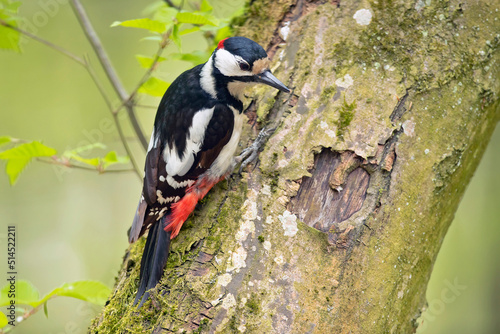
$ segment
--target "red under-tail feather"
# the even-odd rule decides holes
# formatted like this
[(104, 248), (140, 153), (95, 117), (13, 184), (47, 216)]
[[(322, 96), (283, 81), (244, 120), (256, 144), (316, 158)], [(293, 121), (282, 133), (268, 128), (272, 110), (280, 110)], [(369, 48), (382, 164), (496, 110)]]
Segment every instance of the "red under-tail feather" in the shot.
[(208, 181), (205, 179), (188, 189), (185, 195), (179, 202), (175, 203), (171, 206), (171, 212), (169, 215), (167, 222), (167, 226), (166, 226), (164, 231), (171, 232), (171, 239), (175, 238), (178, 234), (183, 224), (195, 208), (198, 201), (202, 199), (214, 185), (224, 178), (220, 178), (219, 180), (215, 181)]

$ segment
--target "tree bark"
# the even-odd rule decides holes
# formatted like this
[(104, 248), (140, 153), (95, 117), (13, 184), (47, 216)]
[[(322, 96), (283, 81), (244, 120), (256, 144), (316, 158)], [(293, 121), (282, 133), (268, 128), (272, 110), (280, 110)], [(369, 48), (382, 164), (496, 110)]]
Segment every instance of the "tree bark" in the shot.
[[(249, 112), (261, 127), (279, 125), (260, 154), (257, 167), (218, 185), (189, 220), (172, 244), (172, 252), (163, 279), (154, 292), (152, 301), (139, 310), (131, 306), (137, 286), (144, 239), (128, 249), (110, 301), (90, 327), (90, 333), (168, 333), (173, 332), (262, 333), (407, 333), (415, 331), (419, 317), (426, 304), (425, 291), (437, 253), (467, 184), (476, 168), (499, 117), (500, 71), (498, 1), (469, 2), (428, 0), (356, 1), (254, 0), (238, 23), (237, 32), (267, 46), (275, 75), (294, 89), (296, 96), (291, 97), (264, 87), (255, 88)], [(249, 143), (257, 130), (249, 124), (243, 143)]]

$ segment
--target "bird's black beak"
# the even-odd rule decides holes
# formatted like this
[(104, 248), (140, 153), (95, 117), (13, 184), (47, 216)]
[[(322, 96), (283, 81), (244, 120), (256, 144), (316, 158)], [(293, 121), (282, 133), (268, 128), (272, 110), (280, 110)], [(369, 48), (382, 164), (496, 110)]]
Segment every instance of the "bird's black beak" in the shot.
[(256, 76), (256, 81), (270, 86), (278, 89), (284, 92), (289, 93), (291, 89), (288, 88), (271, 73), (270, 70), (265, 70), (265, 71), (257, 75)]

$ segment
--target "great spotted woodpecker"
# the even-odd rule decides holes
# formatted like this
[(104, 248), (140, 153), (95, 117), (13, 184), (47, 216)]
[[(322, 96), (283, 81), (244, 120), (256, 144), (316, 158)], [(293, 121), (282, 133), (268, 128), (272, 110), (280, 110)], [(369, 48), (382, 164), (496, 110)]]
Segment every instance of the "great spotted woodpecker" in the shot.
[(134, 305), (141, 299), (140, 306), (148, 299), (150, 289), (155, 287), (163, 273), (169, 254), (170, 240), (177, 236), (183, 224), (194, 209), (198, 201), (204, 197), (211, 188), (231, 171), (243, 121), (243, 106), (242, 97), (243, 91), (249, 84), (263, 83), (288, 93), (288, 88), (275, 77), (269, 70), (270, 61), (264, 49), (252, 40), (242, 37), (233, 37), (222, 40), (206, 63), (197, 66), (183, 73), (170, 85), (159, 104), (147, 153), (145, 167), (145, 174), (142, 193), (129, 235), (129, 242), (133, 243), (149, 229), (148, 235), (141, 262), (139, 286)]

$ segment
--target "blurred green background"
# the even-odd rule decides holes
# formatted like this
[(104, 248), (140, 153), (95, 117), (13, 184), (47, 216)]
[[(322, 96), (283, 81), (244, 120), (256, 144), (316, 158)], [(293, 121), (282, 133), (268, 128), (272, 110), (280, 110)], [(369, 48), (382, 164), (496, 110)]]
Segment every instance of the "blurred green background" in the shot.
[[(112, 287), (127, 244), (126, 232), (130, 225), (140, 193), (141, 183), (133, 173), (100, 175), (96, 173), (62, 168), (34, 162), (23, 174), (15, 187), (10, 186), (4, 173), (0, 174), (0, 239), (4, 249), (6, 225), (17, 224), (19, 278), (28, 279), (44, 294), (65, 282), (87, 279), (99, 280)], [(500, 333), (498, 314), (500, 306), (500, 262), (495, 258), (500, 252), (500, 226), (497, 219), (500, 215), (500, 177), (497, 169), (500, 164), (500, 132), (498, 128), (466, 193), (453, 223), (445, 239), (435, 267), (427, 293), (430, 305), (419, 333)], [(31, 140), (39, 140), (62, 151), (96, 141), (104, 142), (109, 149), (124, 154), (116, 130), (110, 131), (103, 124), (112, 120), (105, 104), (86, 71), (74, 62), (37, 42), (25, 39), (22, 54), (0, 51), (0, 134)], [(126, 88), (132, 90), (144, 72), (135, 59), (136, 54), (151, 55), (157, 50), (154, 42), (140, 41), (147, 33), (124, 27), (108, 28), (113, 21), (137, 18), (149, 1), (120, 0), (106, 1), (89, 0), (83, 2)], [(43, 0), (23, 3), (21, 14), (31, 25), (31, 32), (73, 51), (78, 55), (88, 53), (95, 68), (99, 67), (67, 1)], [(99, 311), (98, 307), (76, 300), (62, 297), (49, 301), (49, 320), (40, 312), (19, 326), (13, 333), (85, 333), (90, 320)], [(179, 61), (160, 68), (156, 75), (170, 82), (191, 64)], [(243, 1), (211, 1), (218, 17), (228, 15), (241, 6)], [(199, 35), (183, 39), (183, 52), (206, 48), (206, 42)], [(139, 116), (143, 131), (150, 133), (155, 113), (155, 109), (140, 109)], [(443, 290), (456, 280), (464, 287), (452, 302), (443, 297)], [(131, 144), (142, 169), (144, 154), (136, 141)], [(156, 105), (160, 99), (142, 98), (141, 104)], [(125, 117), (123, 124), (128, 135), (133, 136)], [(5, 260), (2, 254), (0, 268), (5, 272)], [(114, 96), (111, 87), (106, 86), (110, 95)]]

